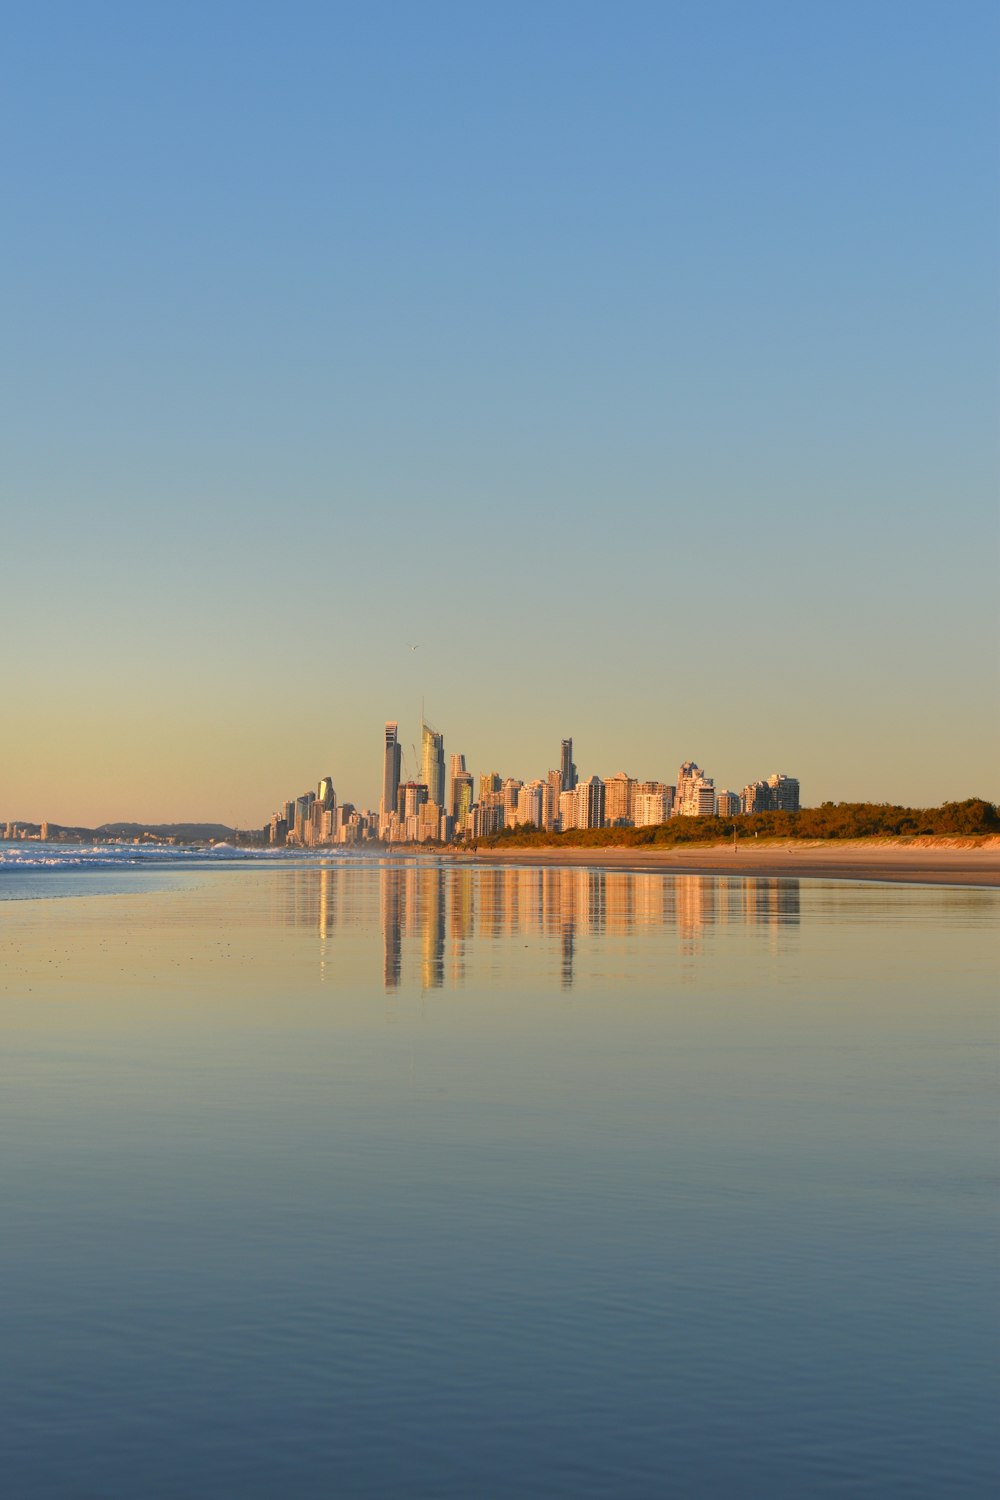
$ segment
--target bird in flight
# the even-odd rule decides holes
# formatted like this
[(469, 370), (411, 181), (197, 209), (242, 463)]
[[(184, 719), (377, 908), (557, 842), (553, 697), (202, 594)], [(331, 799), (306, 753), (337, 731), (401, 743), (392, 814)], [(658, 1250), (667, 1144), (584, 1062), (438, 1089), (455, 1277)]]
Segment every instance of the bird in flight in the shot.
[(420, 649), (420, 643), (416, 644), (410, 644), (409, 648), (411, 652)]

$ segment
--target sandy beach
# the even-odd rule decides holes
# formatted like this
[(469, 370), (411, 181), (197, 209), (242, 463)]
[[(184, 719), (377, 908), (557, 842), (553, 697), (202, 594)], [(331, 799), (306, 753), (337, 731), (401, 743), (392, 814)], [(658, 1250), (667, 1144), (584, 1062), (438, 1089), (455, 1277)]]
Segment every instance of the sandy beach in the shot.
[(458, 857), (480, 863), (591, 866), (628, 871), (663, 870), (678, 874), (709, 874), (903, 882), (1000, 887), (1000, 840), (942, 839), (877, 841), (742, 843), (736, 851), (731, 844), (672, 848), (527, 848), (489, 849)]

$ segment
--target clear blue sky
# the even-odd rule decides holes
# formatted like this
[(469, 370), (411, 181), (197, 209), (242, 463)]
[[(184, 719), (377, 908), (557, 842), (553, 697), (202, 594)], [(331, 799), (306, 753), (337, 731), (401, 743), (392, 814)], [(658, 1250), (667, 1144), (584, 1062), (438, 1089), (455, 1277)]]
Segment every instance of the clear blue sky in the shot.
[(0, 752), (0, 815), (61, 821), (192, 816), (252, 823), (329, 771), (342, 799), (376, 801), (382, 721), (417, 740), (420, 704), (473, 769), (543, 775), (571, 732), (581, 771), (670, 778), (692, 756), (727, 786), (781, 769), (802, 777), (804, 800), (997, 797), (998, 331), (998, 9), (991, 3), (769, 4), (94, 4), (10, 5), (3, 28), (2, 461), (5, 734)]

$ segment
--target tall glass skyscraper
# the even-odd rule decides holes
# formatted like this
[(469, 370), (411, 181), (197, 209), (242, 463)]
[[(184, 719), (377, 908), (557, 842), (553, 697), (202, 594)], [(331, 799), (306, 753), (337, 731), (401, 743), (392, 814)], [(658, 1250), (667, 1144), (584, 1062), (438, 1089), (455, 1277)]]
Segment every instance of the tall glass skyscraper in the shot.
[(401, 771), (401, 749), (398, 739), (398, 723), (388, 721), (385, 725), (384, 761), (381, 807), (382, 816), (387, 817), (395, 810)]
[(561, 785), (562, 791), (572, 791), (577, 785), (577, 768), (573, 761), (573, 744), (572, 737), (561, 741), (561, 756), (560, 767), (562, 780)]
[(443, 742), (443, 736), (424, 723), (422, 727), (422, 754), (421, 779), (428, 789), (428, 800), (443, 808), (445, 792), (445, 764)]

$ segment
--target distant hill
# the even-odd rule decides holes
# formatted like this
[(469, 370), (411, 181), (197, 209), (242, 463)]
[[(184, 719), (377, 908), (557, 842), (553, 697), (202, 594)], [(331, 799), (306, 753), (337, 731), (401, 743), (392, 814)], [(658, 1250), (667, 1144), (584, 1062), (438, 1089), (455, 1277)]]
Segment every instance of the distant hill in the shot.
[(162, 825), (155, 825), (127, 822), (102, 824), (93, 831), (96, 835), (114, 838), (136, 838), (148, 833), (160, 838), (176, 838), (184, 842), (198, 842), (228, 840), (235, 836), (235, 830), (225, 825), (210, 823), (177, 823)]
[[(210, 823), (179, 823), (156, 825), (131, 822), (106, 823), (96, 828), (65, 825), (49, 822), (47, 826), (50, 840), (65, 842), (88, 842), (109, 839), (138, 839), (145, 835), (162, 840), (172, 839), (186, 843), (230, 841), (236, 837), (236, 830), (226, 825)], [(43, 824), (18, 818), (11, 821), (24, 836), (39, 838)], [(0, 832), (5, 820), (0, 819)]]

